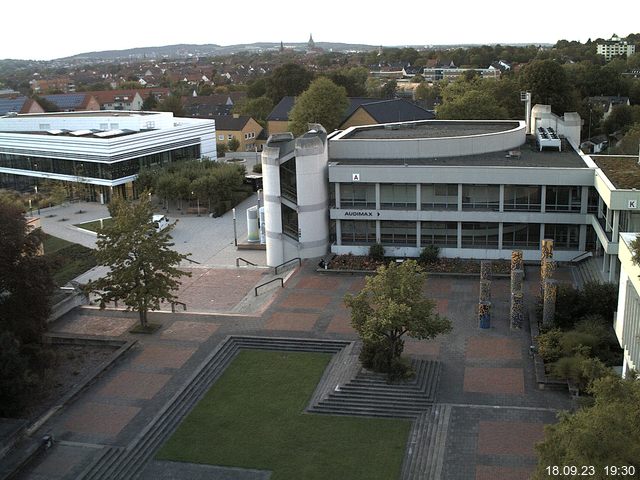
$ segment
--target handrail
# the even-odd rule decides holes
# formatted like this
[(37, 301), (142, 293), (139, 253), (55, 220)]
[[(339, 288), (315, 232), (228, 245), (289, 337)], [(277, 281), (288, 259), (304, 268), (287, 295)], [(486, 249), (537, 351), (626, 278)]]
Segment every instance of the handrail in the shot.
[(185, 311), (187, 310), (186, 303), (181, 302), (177, 301), (172, 301), (171, 304), (172, 313), (175, 313), (175, 305), (182, 305), (183, 309), (183, 311)]
[(275, 270), (274, 272), (277, 276), (278, 272), (278, 269), (294, 261), (298, 261), (298, 264), (301, 265), (301, 258), (299, 257), (295, 257), (297, 258), (294, 258), (284, 262), (281, 264), (275, 267)]
[(584, 259), (580, 257), (588, 258), (593, 256), (593, 252), (589, 251), (586, 251), (576, 256), (569, 260), (570, 264), (571, 263), (578, 261), (578, 259), (582, 260)]
[(201, 264), (202, 263), (197, 261), (187, 258), (184, 259), (186, 260), (193, 263), (197, 264)]
[(241, 257), (237, 257), (235, 263), (236, 261), (236, 267), (239, 267), (239, 261), (241, 260), (245, 262), (246, 264), (254, 266), (258, 266), (258, 265)]
[(281, 288), (284, 288), (284, 282), (283, 278), (279, 277), (278, 277), (259, 285), (255, 287), (254, 292), (255, 292), (255, 296), (258, 296), (258, 290), (259, 288), (267, 285), (276, 281), (280, 281), (281, 283)]

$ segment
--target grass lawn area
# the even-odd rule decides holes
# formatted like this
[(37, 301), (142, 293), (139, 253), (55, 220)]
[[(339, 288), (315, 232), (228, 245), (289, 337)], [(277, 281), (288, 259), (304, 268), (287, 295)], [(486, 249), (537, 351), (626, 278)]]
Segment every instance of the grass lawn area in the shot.
[(51, 265), (54, 283), (61, 287), (74, 278), (92, 268), (96, 265), (96, 261), (93, 250), (84, 246), (77, 244), (49, 235), (45, 235), (43, 246), (45, 256)]
[(274, 471), (271, 480), (316, 480), (338, 479), (361, 480), (390, 480), (399, 478), (405, 448), (411, 425), (411, 421), (398, 419), (375, 419), (307, 414), (303, 411), (330, 359), (331, 354), (242, 350), (223, 375), (196, 406), (157, 454), (158, 459)]
[[(76, 224), (75, 226), (88, 230), (92, 231), (97, 233), (100, 228), (100, 220), (94, 220), (96, 221), (84, 222), (86, 223)], [(105, 218), (107, 219), (103, 219), (103, 226), (109, 225), (112, 221), (112, 219), (110, 218)]]

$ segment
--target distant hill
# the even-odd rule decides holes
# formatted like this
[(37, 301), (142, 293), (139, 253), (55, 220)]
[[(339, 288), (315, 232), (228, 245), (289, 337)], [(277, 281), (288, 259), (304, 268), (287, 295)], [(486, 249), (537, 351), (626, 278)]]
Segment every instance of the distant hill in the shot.
[[(213, 44), (198, 45), (194, 44), (182, 44), (152, 47), (144, 47), (121, 50), (113, 50), (82, 53), (77, 55), (61, 58), (55, 60), (113, 60), (151, 58), (182, 58), (192, 56), (211, 56), (226, 55), (243, 52), (278, 51), (281, 43), (265, 42), (243, 44), (224, 46)], [(352, 51), (368, 51), (379, 47), (369, 45), (321, 42), (316, 42), (316, 46), (327, 51), (347, 52)], [(285, 43), (285, 48), (302, 51), (307, 48), (307, 43)]]

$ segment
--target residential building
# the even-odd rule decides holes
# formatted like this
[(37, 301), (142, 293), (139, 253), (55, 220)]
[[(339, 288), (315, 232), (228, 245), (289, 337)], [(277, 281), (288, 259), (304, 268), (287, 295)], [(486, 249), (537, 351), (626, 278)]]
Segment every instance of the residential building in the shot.
[(16, 97), (0, 98), (0, 116), (13, 112), (22, 114), (27, 113), (43, 113), (44, 110), (36, 101), (25, 96), (18, 96)]
[(91, 111), (100, 110), (100, 105), (97, 99), (93, 95), (85, 93), (71, 93), (67, 94), (61, 94), (45, 95), (41, 97), (50, 102), (57, 107), (58, 111), (63, 112), (86, 111)]
[(588, 102), (590, 106), (596, 106), (602, 110), (603, 114), (603, 120), (606, 120), (611, 114), (614, 107), (620, 105), (630, 105), (630, 101), (629, 97), (623, 96), (595, 96), (588, 98)]
[(114, 110), (137, 111), (142, 110), (142, 106), (144, 99), (141, 95), (138, 90), (106, 90), (104, 91), (94, 91), (82, 92), (94, 96), (98, 103), (100, 110)]
[(115, 195), (131, 198), (137, 196), (134, 182), (141, 167), (160, 165), (184, 159), (206, 158), (216, 161), (215, 121), (187, 118), (174, 118), (171, 112), (146, 112), (94, 111), (89, 112), (51, 113), (29, 114), (0, 117), (0, 186), (21, 189), (35, 185), (43, 179), (67, 182), (78, 182), (88, 185), (88, 199), (107, 203)]
[(216, 127), (216, 139), (217, 143), (227, 143), (234, 138), (239, 141), (240, 146), (237, 151), (248, 152), (257, 150), (257, 140), (263, 129), (259, 123), (251, 117), (234, 114), (235, 115), (220, 115), (208, 117), (215, 121)]
[(43, 94), (57, 91), (65, 93), (74, 92), (75, 90), (75, 83), (69, 76), (62, 76), (60, 77), (56, 77), (45, 79), (39, 78), (35, 78), (29, 82), (32, 91), (37, 94)]
[(360, 104), (353, 113), (348, 116), (338, 128), (342, 130), (352, 126), (377, 124), (421, 120), (431, 120), (436, 118), (434, 113), (404, 99), (391, 99), (364, 103)]
[(460, 68), (453, 66), (442, 66), (438, 67), (424, 67), (422, 74), (425, 80), (429, 82), (438, 82), (444, 80), (453, 80), (468, 73), (477, 73), (482, 78), (498, 78), (501, 74), (501, 69), (491, 66), (487, 68)]
[(219, 115), (231, 115), (234, 106), (240, 101), (247, 97), (245, 92), (231, 92), (227, 94), (215, 94), (207, 96), (195, 96), (185, 98), (183, 107), (185, 112), (185, 116), (201, 118), (210, 118)]
[(635, 45), (619, 38), (615, 33), (609, 40), (597, 44), (597, 54), (604, 56), (605, 60), (609, 61), (614, 57), (623, 55), (630, 56), (635, 52)]

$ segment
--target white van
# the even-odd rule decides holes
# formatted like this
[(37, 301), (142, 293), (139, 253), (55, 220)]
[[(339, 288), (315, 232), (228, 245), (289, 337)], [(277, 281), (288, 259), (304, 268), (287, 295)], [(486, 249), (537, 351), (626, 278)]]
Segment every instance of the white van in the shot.
[(169, 218), (162, 214), (154, 214), (153, 216), (153, 220), (152, 220), (156, 229), (156, 231), (160, 231), (167, 227), (169, 224)]

